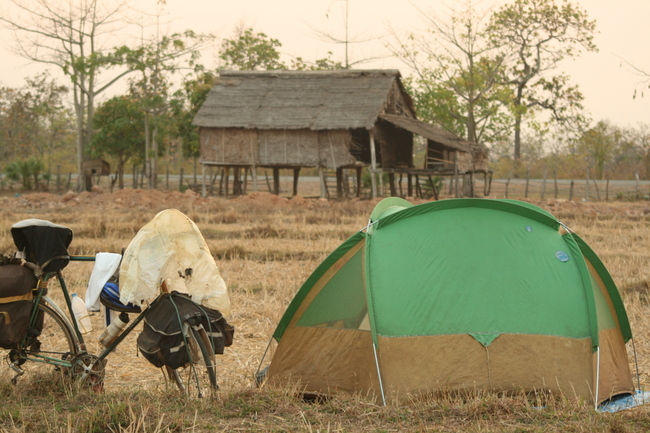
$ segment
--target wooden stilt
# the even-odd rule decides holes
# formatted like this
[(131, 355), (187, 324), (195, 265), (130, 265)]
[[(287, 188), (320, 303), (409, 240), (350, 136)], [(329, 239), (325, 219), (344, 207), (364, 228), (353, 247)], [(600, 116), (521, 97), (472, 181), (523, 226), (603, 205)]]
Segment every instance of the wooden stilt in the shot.
[(293, 185), (293, 193), (292, 195), (294, 196), (298, 195), (298, 182), (299, 178), (300, 168), (294, 168)]
[(273, 192), (276, 196), (280, 194), (280, 183), (279, 168), (275, 167), (273, 169), (273, 184), (274, 182), (273, 188)]

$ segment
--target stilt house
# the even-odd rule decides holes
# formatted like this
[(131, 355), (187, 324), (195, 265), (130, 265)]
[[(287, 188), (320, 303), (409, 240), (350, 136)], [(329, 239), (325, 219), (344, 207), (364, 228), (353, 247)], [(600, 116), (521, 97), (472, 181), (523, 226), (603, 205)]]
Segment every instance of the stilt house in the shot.
[[(417, 120), (413, 102), (403, 87), (398, 70), (337, 70), (333, 71), (223, 71), (193, 121), (200, 131), (201, 161), (204, 167), (214, 166), (228, 170), (235, 169), (235, 179), (241, 179), (241, 169), (252, 174), (253, 186), (257, 186), (257, 168), (273, 169), (274, 178), (273, 191), (279, 194), (279, 169), (292, 169), (294, 174), (294, 196), (297, 192), (298, 175), (301, 168), (318, 168), (322, 178), (325, 170), (337, 170), (337, 196), (343, 195), (344, 169), (356, 170), (356, 195), (361, 193), (361, 169), (368, 167), (372, 173), (389, 172), (391, 195), (396, 195), (395, 174), (408, 176), (408, 195), (413, 195), (412, 177), (421, 176), (444, 176), (487, 172), (487, 151), (484, 146), (468, 142), (431, 124)], [(414, 134), (427, 139), (427, 157), (423, 167), (413, 167)], [(377, 195), (373, 174), (373, 195)]]

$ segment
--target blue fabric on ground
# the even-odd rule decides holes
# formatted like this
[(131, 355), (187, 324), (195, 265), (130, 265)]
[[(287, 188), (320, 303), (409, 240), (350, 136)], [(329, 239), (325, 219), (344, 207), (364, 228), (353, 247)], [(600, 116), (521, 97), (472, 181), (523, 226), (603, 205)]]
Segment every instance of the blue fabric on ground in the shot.
[(650, 403), (650, 391), (637, 391), (635, 394), (618, 397), (604, 403), (598, 406), (597, 411), (602, 412), (614, 413), (623, 410), (630, 409), (643, 404)]

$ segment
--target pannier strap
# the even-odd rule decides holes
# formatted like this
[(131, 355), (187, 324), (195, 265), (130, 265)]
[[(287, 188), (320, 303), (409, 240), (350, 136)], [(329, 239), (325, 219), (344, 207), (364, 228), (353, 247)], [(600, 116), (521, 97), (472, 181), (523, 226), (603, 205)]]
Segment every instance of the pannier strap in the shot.
[(33, 298), (33, 292), (31, 291), (27, 293), (27, 294), (15, 296), (5, 297), (0, 298), (0, 304), (5, 304), (17, 301), (31, 301)]

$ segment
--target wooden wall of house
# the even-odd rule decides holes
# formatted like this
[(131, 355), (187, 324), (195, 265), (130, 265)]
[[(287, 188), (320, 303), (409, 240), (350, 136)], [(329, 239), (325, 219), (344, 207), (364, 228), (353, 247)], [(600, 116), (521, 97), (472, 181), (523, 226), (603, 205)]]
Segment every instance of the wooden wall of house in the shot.
[(348, 130), (329, 130), (325, 131), (318, 131), (319, 149), (320, 166), (327, 168), (334, 168), (351, 165), (356, 162), (356, 158), (351, 154), (350, 149), (352, 142), (351, 132)]
[(413, 167), (413, 133), (397, 127), (390, 122), (380, 121), (377, 124), (373, 132), (379, 150), (378, 161), (385, 168)]
[(226, 165), (232, 164), (253, 165), (259, 165), (258, 156), (258, 152), (257, 131), (243, 128), (200, 128), (201, 160), (205, 161), (222, 163)]
[(454, 172), (454, 161), (456, 157), (455, 153), (456, 150), (433, 141), (427, 139), (427, 159), (425, 168), (430, 169)]
[(383, 112), (386, 114), (392, 114), (399, 115), (410, 118), (414, 118), (416, 117), (411, 107), (411, 102), (408, 101), (405, 96), (396, 80), (392, 84), (391, 90), (384, 103), (384, 108)]
[(487, 172), (489, 170), (488, 163), (488, 155), (487, 150), (483, 151), (473, 151), (474, 169), (476, 171), (483, 171)]
[(350, 131), (344, 130), (314, 131), (306, 129), (294, 130), (261, 130), (238, 128), (200, 128), (201, 150), (201, 160), (226, 165), (234, 164), (268, 166), (322, 167), (335, 168), (355, 163), (356, 159), (350, 154), (351, 136)]
[(454, 172), (454, 160), (458, 165), (458, 172), (461, 173), (469, 172), (488, 171), (487, 150), (479, 148), (474, 148), (466, 152), (445, 146), (440, 143), (428, 140), (427, 149), (427, 159), (426, 168), (431, 169), (450, 172)]
[(307, 130), (258, 130), (259, 157), (260, 165), (282, 165), (286, 166), (290, 165), (303, 166), (317, 166), (319, 161), (318, 144), (318, 135), (316, 132)]
[(371, 164), (370, 135), (368, 130), (364, 128), (356, 128), (351, 130), (350, 131), (351, 137), (350, 148), (350, 152), (357, 161), (370, 165)]
[(456, 161), (458, 165), (458, 172), (463, 173), (476, 170), (474, 168), (474, 160), (471, 152), (456, 151)]

